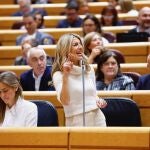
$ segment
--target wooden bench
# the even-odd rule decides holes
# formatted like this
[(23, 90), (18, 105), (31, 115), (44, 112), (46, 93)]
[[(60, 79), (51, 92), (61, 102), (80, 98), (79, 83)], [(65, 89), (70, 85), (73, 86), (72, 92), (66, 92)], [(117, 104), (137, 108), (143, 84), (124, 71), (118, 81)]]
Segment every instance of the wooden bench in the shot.
[[(2, 17), (0, 17), (0, 29), (11, 29), (12, 25), (16, 22), (22, 21), (22, 17), (5, 16), (4, 16)], [(44, 16), (44, 24), (46, 28), (55, 28), (60, 20), (64, 19), (67, 17), (65, 16)], [(121, 20), (123, 21), (128, 20), (136, 20), (137, 16), (133, 15), (131, 15), (124, 13), (126, 14), (119, 14), (118, 16), (120, 21)], [(96, 13), (96, 16), (99, 20), (101, 16), (102, 15), (97, 14)], [(84, 15), (80, 15), (81, 18), (83, 18), (86, 16)]]
[[(2, 0), (0, 2), (0, 4), (14, 4), (13, 0), (4, 0), (6, 1)], [(54, 0), (53, 4), (54, 3), (65, 3), (67, 1), (65, 0)], [(101, 2), (107, 2), (107, 0), (98, 0)]]
[[(9, 30), (0, 30), (0, 41), (1, 41), (3, 46), (8, 45), (6, 46), (11, 45), (16, 45), (16, 38), (20, 35), (21, 35), (27, 31), (23, 30), (11, 30), (7, 29)], [(60, 37), (60, 36), (66, 33), (76, 33), (82, 36), (82, 28), (48, 28), (44, 29), (40, 29), (39, 31), (47, 33), (52, 35), (57, 42)], [(103, 27), (103, 31), (116, 33), (129, 31), (130, 30), (134, 28), (135, 26), (118, 26), (114, 27)]]
[[(47, 11), (48, 15), (58, 15), (62, 12), (63, 12), (66, 5), (66, 3), (53, 3), (51, 4), (33, 4), (33, 8), (43, 8)], [(6, 4), (7, 5), (0, 5), (0, 16), (9, 16), (11, 15), (19, 9), (19, 5), (9, 4), (10, 5)], [(108, 2), (89, 2), (89, 9), (90, 13), (99, 14), (104, 7), (108, 6)], [(138, 10), (143, 7), (146, 6), (150, 6), (150, 1), (133, 1), (133, 3), (134, 7)]]
[(13, 128), (9, 127), (11, 128), (0, 128), (0, 150), (8, 149), (15, 150), (36, 150), (34, 149), (43, 150), (95, 150), (99, 149), (100, 150), (136, 150), (134, 149), (141, 150), (149, 150), (150, 146), (150, 138), (149, 136), (150, 132), (150, 128), (148, 127), (127, 127), (129, 128), (123, 127), (116, 127), (118, 128), (112, 127), (85, 127), (73, 127), (75, 128), (67, 127), (49, 127), (41, 128), (43, 127), (33, 128)]
[[(150, 126), (150, 94), (150, 90), (145, 91), (141, 90), (139, 91), (134, 90), (130, 91), (97, 91), (98, 96), (105, 98), (106, 97), (125, 97), (130, 98), (136, 102), (140, 109), (141, 116), (142, 122), (142, 126)], [(32, 99), (36, 99), (47, 100), (53, 103), (56, 107), (58, 111), (59, 120), (60, 124), (60, 126), (64, 126), (65, 121), (64, 118), (63, 108), (60, 102), (57, 100), (56, 93), (55, 91), (44, 91), (34, 92), (24, 91), (23, 94), (25, 98), (30, 100)]]
[[(126, 72), (136, 72), (142, 75), (144, 74), (148, 74), (150, 71), (149, 67), (148, 69), (147, 67), (147, 63), (124, 63), (126, 64), (121, 64), (121, 71)], [(31, 69), (30, 68), (29, 66), (0, 66), (0, 71), (9, 71), (7, 70), (14, 71), (18, 76), (19, 78), (20, 74), (27, 70)], [(92, 65), (95, 67), (96, 69), (96, 65)]]
[[(126, 63), (146, 63), (146, 61), (147, 57), (150, 52), (150, 43), (148, 42), (136, 42), (132, 43), (110, 43), (105, 46), (112, 49), (116, 49), (122, 52), (125, 57), (126, 61)], [(1, 46), (0, 49), (0, 54), (1, 52), (0, 59), (0, 64), (3, 65), (11, 65), (13, 64), (16, 57), (20, 55), (21, 55), (21, 47), (19, 46)], [(49, 56), (55, 56), (56, 46), (57, 45), (42, 45), (46, 52)], [(11, 56), (10, 54), (11, 51)]]
[(40, 128), (41, 127), (35, 128), (13, 128), (9, 127), (11, 128), (0, 128), (0, 150), (8, 149), (11, 150), (36, 150), (34, 149), (43, 150), (49, 150), (47, 149), (54, 150), (68, 150), (68, 139), (69, 141), (68, 133), (68, 129), (64, 127), (60, 128), (48, 127)]
[(85, 128), (71, 128), (70, 131), (69, 137), (70, 145), (70, 149), (73, 150), (118, 150), (147, 150), (150, 148), (149, 143), (150, 145), (149, 136), (149, 132), (150, 128), (145, 128), (139, 127), (141, 128), (136, 128), (130, 127), (126, 128), (116, 127), (118, 128), (113, 127), (101, 128), (92, 128), (89, 127)]

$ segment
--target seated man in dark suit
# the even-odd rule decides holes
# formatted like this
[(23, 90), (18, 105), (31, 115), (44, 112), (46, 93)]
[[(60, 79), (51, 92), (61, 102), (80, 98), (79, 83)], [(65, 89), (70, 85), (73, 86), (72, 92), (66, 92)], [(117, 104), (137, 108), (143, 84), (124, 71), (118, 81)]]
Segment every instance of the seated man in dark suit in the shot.
[[(140, 77), (136, 86), (136, 90), (150, 90), (150, 74), (145, 74), (147, 75), (144, 75)], [(150, 69), (150, 53), (147, 58), (147, 67), (149, 67)]]
[(28, 64), (33, 68), (27, 71), (26, 71), (20, 75), (20, 82), (24, 91), (49, 91), (54, 90), (54, 88), (52, 84), (51, 71), (51, 66), (46, 66), (47, 61), (46, 56), (46, 54), (43, 48), (37, 47), (33, 47), (35, 48), (31, 48), (27, 53), (27, 60)]
[(150, 7), (144, 7), (140, 9), (139, 14), (137, 20), (138, 26), (137, 24), (136, 28), (133, 29), (129, 31), (130, 33), (141, 32), (145, 32), (149, 34), (150, 37)]
[(25, 28), (27, 32), (24, 34), (17, 37), (16, 41), (16, 45), (21, 45), (23, 41), (29, 39), (27, 40), (35, 39), (36, 39), (36, 40), (39, 46), (40, 45), (46, 45), (55, 44), (55, 42), (54, 38), (50, 35), (49, 34), (38, 31), (37, 27), (37, 23), (35, 19), (36, 19), (34, 15), (28, 14), (27, 14), (23, 16), (23, 21)]

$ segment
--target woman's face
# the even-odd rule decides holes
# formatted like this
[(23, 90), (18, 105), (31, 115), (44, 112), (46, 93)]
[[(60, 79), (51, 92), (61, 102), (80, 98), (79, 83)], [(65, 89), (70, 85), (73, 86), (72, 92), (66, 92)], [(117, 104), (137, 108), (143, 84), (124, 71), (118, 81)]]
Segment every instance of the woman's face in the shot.
[(112, 26), (113, 22), (113, 18), (114, 18), (113, 14), (111, 12), (107, 12), (107, 13), (103, 15), (103, 19), (104, 19), (105, 26)]
[(88, 19), (84, 21), (83, 26), (83, 30), (85, 33), (86, 34), (91, 32), (96, 31), (96, 26), (94, 22), (92, 21), (94, 20)]
[(78, 64), (79, 62), (82, 58), (83, 53), (84, 53), (82, 44), (81, 43), (79, 39), (75, 37), (74, 37), (72, 42), (71, 51), (69, 55), (70, 61), (71, 61), (75, 64)]
[(14, 105), (15, 101), (15, 97), (17, 88), (13, 88), (1, 82), (0, 83), (0, 95), (1, 99), (5, 102), (4, 103), (10, 107)]
[(109, 57), (106, 62), (104, 62), (101, 68), (102, 73), (103, 72), (105, 80), (106, 79), (110, 79), (111, 77), (112, 81), (116, 76), (118, 72), (118, 68), (119, 70), (117, 63), (117, 62), (114, 57)]
[(42, 21), (42, 15), (40, 14), (36, 14), (35, 19), (35, 20), (37, 23), (38, 28), (40, 28)]
[(96, 33), (91, 40), (90, 44), (88, 48), (91, 50), (97, 46), (103, 46), (102, 38), (98, 35)]

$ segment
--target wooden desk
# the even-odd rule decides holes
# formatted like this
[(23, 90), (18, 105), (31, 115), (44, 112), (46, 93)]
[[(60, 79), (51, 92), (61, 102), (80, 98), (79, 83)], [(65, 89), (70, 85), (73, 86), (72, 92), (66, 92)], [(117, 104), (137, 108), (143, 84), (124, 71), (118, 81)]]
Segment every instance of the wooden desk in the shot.
[[(16, 38), (20, 35), (21, 35), (27, 31), (24, 30), (0, 30), (0, 41), (1, 41), (3, 46), (8, 45), (6, 46), (11, 45), (16, 45)], [(45, 32), (52, 35), (57, 42), (60, 37), (60, 36), (66, 33), (76, 33), (82, 36), (82, 29), (80, 28), (47, 28), (45, 29), (41, 29), (38, 31)], [(134, 28), (136, 26), (119, 26), (121, 27), (115, 26), (117, 27), (103, 27), (103, 31), (116, 33), (129, 31), (130, 30)]]
[[(146, 63), (148, 54), (150, 53), (150, 43), (148, 42), (135, 42), (133, 43), (111, 43), (106, 45), (106, 47), (113, 49), (116, 49), (121, 51), (125, 57), (126, 61), (126, 63)], [(11, 65), (13, 64), (16, 57), (20, 55), (21, 55), (21, 47), (19, 46), (1, 46), (0, 49), (0, 54), (1, 52), (0, 59), (0, 64), (3, 65)], [(49, 56), (55, 56), (56, 46), (57, 45), (42, 45), (46, 52)], [(11, 51), (11, 56), (10, 54)]]
[(40, 127), (36, 128), (37, 127), (31, 128), (13, 128), (9, 127), (11, 128), (0, 128), (0, 150), (8, 149), (15, 150), (36, 150), (34, 149), (41, 150), (49, 150), (47, 149), (54, 150), (68, 150), (68, 139), (69, 141), (68, 133), (68, 129), (64, 127), (60, 128), (49, 127), (43, 127), (45, 128)]
[[(3, 16), (1, 17), (0, 18), (0, 29), (11, 29), (12, 25), (17, 21), (22, 21), (22, 17), (5, 16)], [(44, 24), (46, 28), (55, 28), (60, 20), (64, 19), (67, 17), (65, 16), (44, 16)], [(119, 19), (120, 20), (124, 21), (125, 20), (136, 20), (137, 16), (133, 15), (132, 16), (128, 14), (124, 13), (126, 14), (120, 14), (118, 15)], [(97, 14), (96, 13), (96, 16), (99, 20), (101, 16), (102, 15)], [(84, 15), (80, 15), (81, 18), (83, 18), (86, 16)]]
[[(150, 73), (150, 69), (148, 67), (147, 69), (147, 64), (145, 63), (124, 63), (126, 64), (121, 64), (121, 71), (126, 72), (134, 72), (132, 71), (140, 73), (141, 75), (145, 74)], [(30, 67), (28, 66), (0, 66), (0, 71), (8, 71), (6, 70), (14, 71), (18, 76), (19, 77), (21, 73), (25, 71), (30, 69)], [(92, 65), (95, 67), (96, 69), (96, 65)]]
[(49, 127), (41, 128), (43, 127), (33, 128), (13, 128), (9, 127), (11, 128), (0, 128), (0, 150), (8, 149), (15, 150), (36, 150), (34, 149), (41, 150), (97, 150), (95, 149), (103, 150), (136, 150), (134, 149), (141, 150), (149, 150), (150, 146), (150, 140), (149, 136), (150, 132), (150, 128), (148, 127), (116, 127), (118, 128), (112, 127), (76, 127)]
[(130, 127), (126, 128), (116, 127), (118, 128), (113, 127), (109, 128), (110, 127), (104, 128), (106, 127), (100, 128), (90, 128), (86, 127), (88, 128), (71, 128), (70, 131), (70, 146), (71, 150), (86, 150), (84, 149), (93, 150), (122, 150), (120, 149), (127, 150), (137, 149), (142, 150), (148, 150), (149, 148), (149, 128), (136, 128)]

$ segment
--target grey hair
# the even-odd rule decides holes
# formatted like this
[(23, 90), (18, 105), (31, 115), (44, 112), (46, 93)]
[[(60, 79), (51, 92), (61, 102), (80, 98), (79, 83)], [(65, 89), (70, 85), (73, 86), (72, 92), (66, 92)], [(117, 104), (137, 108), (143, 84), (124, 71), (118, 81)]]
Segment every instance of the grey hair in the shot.
[(30, 58), (32, 53), (36, 51), (42, 51), (43, 55), (44, 53), (45, 59), (47, 55), (45, 51), (42, 47), (36, 46), (38, 47), (34, 47), (30, 48), (28, 52), (27, 53), (27, 62)]

